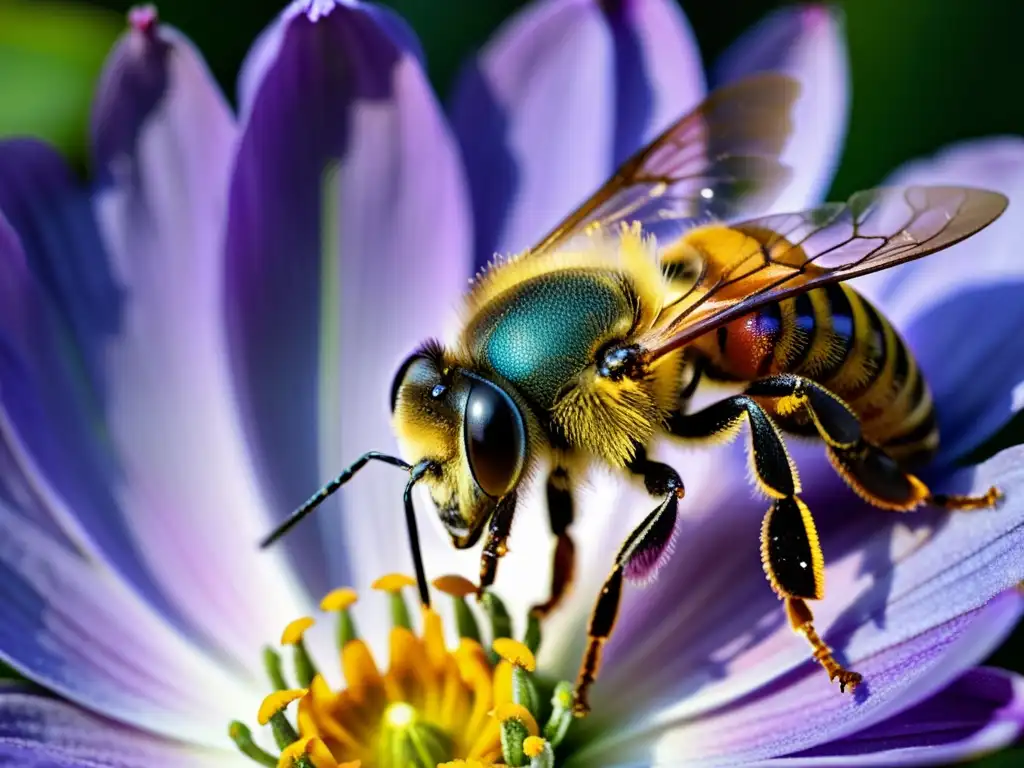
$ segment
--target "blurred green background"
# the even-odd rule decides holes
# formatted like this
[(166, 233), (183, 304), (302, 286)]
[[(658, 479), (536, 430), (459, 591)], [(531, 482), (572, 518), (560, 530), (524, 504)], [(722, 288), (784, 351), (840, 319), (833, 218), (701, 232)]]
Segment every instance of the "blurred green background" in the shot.
[[(895, 165), (959, 139), (996, 134), (1024, 134), (1024, 100), (1021, 96), (1020, 31), (1024, 26), (1024, 3), (998, 0), (848, 0), (836, 3), (845, 15), (853, 84), (853, 100), (848, 142), (831, 195), (842, 196), (879, 182)], [(29, 134), (47, 137), (84, 170), (86, 124), (92, 88), (108, 48), (123, 28), (125, 11), (133, 4), (122, 0), (56, 1), (44, 0), (0, 0), (0, 135)], [(413, 25), (425, 46), (432, 82), (445, 95), (460, 63), (524, 2), (520, 0), (394, 0), (387, 2)], [(226, 93), (233, 97), (236, 72), (252, 40), (284, 5), (283, 0), (165, 0), (160, 5), (161, 18), (185, 31), (203, 52)], [(681, 0), (709, 62), (749, 25), (785, 3), (767, 0)], [(996, 655), (992, 662), (1024, 671), (1024, 633), (1021, 629)], [(974, 458), (979, 459), (1005, 445), (1024, 441), (1024, 419), (1017, 419)], [(1024, 765), (1024, 748), (984, 760), (987, 767)]]

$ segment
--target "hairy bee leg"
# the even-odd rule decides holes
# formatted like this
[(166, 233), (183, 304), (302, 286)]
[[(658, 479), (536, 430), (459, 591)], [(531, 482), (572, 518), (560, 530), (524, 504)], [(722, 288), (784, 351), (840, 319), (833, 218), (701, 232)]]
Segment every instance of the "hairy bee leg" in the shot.
[(910, 511), (924, 505), (929, 505), (958, 510), (974, 510), (993, 506), (1002, 496), (994, 486), (981, 496), (968, 496), (935, 494), (916, 476), (906, 471), (882, 449), (864, 439), (858, 418), (844, 401), (824, 387), (806, 378), (789, 373), (762, 379), (751, 384), (744, 393), (750, 396), (778, 398), (777, 407), (782, 414), (804, 409), (812, 420), (825, 443), (830, 462), (846, 483), (866, 501), (880, 508), (896, 511)]
[(813, 519), (809, 509), (798, 495), (800, 488), (798, 475), (790, 460), (779, 430), (763, 407), (745, 393), (726, 399), (692, 415), (675, 414), (670, 420), (670, 430), (677, 436), (695, 439), (735, 434), (745, 418), (750, 426), (752, 463), (758, 487), (774, 500), (763, 520), (761, 531), (761, 557), (764, 570), (773, 590), (784, 601), (793, 630), (804, 635), (811, 647), (814, 659), (825, 669), (831, 680), (838, 680), (841, 690), (854, 687), (861, 679), (860, 675), (841, 666), (814, 630), (812, 613), (806, 604), (805, 599), (821, 599), (824, 595), (824, 560)]
[(611, 635), (618, 616), (624, 575), (631, 561), (654, 551), (662, 551), (670, 539), (676, 523), (679, 499), (683, 498), (684, 486), (681, 478), (675, 470), (665, 464), (649, 461), (641, 448), (637, 457), (628, 467), (632, 472), (643, 476), (646, 489), (651, 496), (663, 498), (660, 504), (634, 529), (618, 551), (613, 567), (600, 592), (592, 612), (588, 629), (588, 641), (576, 684), (574, 711), (577, 716), (582, 716), (589, 712), (588, 693), (597, 678), (604, 646)]
[(575, 568), (575, 545), (568, 531), (574, 519), (574, 506), (571, 481), (568, 471), (565, 467), (556, 466), (549, 474), (546, 487), (546, 494), (551, 530), (556, 538), (556, 543), (553, 558), (552, 578), (550, 595), (547, 601), (532, 607), (532, 612), (539, 617), (544, 617), (553, 611), (560, 603), (567, 593), (572, 584)]
[(500, 500), (491, 518), (483, 548), (481, 552), (480, 569), (480, 579), (478, 589), (478, 593), (494, 584), (498, 562), (507, 552), (507, 540), (510, 533), (517, 503), (516, 493), (511, 493)]

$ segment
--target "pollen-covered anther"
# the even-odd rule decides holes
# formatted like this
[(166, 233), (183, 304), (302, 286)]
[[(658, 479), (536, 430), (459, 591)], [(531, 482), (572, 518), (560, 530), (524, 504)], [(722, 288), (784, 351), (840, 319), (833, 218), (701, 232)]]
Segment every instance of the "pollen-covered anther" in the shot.
[(507, 702), (498, 706), (494, 711), (494, 716), (499, 722), (504, 723), (511, 721), (519, 722), (525, 726), (530, 735), (535, 736), (539, 735), (539, 728), (535, 719), (529, 710), (522, 706), (513, 702)]
[(305, 632), (309, 630), (315, 623), (314, 619), (310, 617), (303, 617), (293, 621), (287, 625), (282, 634), (280, 641), (281, 645), (296, 645), (303, 639)]
[(274, 692), (264, 698), (259, 708), (257, 718), (260, 725), (267, 725), (273, 716), (284, 711), (291, 703), (303, 697), (308, 693), (307, 689), (289, 689)]
[[(412, 623), (401, 592), (416, 583), (409, 577), (394, 575), (376, 580), (374, 588), (386, 592), (395, 620), (389, 636), (389, 665), (378, 665), (367, 643), (357, 637), (349, 614), (357, 595), (349, 589), (334, 590), (321, 602), (322, 609), (338, 613), (349, 628), (339, 632), (340, 660), (347, 688), (335, 691), (320, 674), (308, 669), (309, 684), (301, 688), (285, 687), (265, 698), (257, 717), (262, 725), (270, 724), (280, 751), (280, 759), (255, 747), (246, 727), (234, 722), (229, 731), (239, 750), (260, 764), (299, 768), (345, 768), (359, 763), (363, 768), (435, 768), (446, 764), (466, 768), (519, 765), (534, 768), (551, 768), (552, 751), (565, 731), (550, 721), (545, 724), (544, 748), (536, 759), (527, 756), (523, 747), (530, 736), (540, 736), (538, 694), (530, 673), (536, 666), (530, 647), (510, 638), (511, 621), (497, 597), (482, 606), (492, 617), (492, 627), (498, 628), (487, 645), (463, 633), (456, 649), (448, 648), (442, 614), (425, 606)], [(305, 655), (304, 637), (315, 621), (306, 616), (287, 625), (280, 640)], [(466, 585), (455, 578), (440, 582), (473, 621), (472, 610), (465, 600)], [(298, 699), (294, 720), (288, 719), (286, 709)], [(301, 659), (296, 655), (295, 677), (303, 678)]]
[(529, 672), (535, 671), (536, 663), (534, 655), (526, 645), (510, 638), (499, 638), (494, 641), (493, 647), (500, 657), (512, 664), (522, 668)]
[(321, 611), (330, 612), (334, 612), (347, 609), (354, 605), (358, 599), (357, 593), (352, 588), (339, 588), (333, 590), (323, 597), (320, 604)]
[(314, 768), (361, 768), (362, 763), (358, 760), (339, 764), (323, 740), (317, 737), (304, 737), (283, 750), (278, 761), (278, 768), (291, 768), (302, 765), (303, 761)]
[(402, 588), (416, 586), (416, 580), (405, 574), (392, 573), (381, 577), (375, 580), (371, 585), (372, 589), (392, 593), (399, 592)]
[(537, 736), (529, 736), (524, 742), (523, 748), (526, 756), (532, 758), (540, 756), (544, 751), (547, 742), (542, 738)]

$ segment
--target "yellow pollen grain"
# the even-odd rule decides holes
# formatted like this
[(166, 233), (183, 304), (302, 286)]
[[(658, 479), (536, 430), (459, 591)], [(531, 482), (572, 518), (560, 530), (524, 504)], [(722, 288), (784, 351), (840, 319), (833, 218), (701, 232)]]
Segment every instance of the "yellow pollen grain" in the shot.
[(323, 597), (320, 604), (321, 610), (328, 612), (339, 611), (350, 607), (357, 602), (358, 596), (354, 589), (344, 587), (333, 590)]
[(294, 645), (301, 641), (305, 633), (315, 624), (315, 620), (310, 617), (303, 617), (293, 621), (286, 626), (282, 633), (280, 641), (281, 645)]
[(530, 736), (525, 739), (523, 743), (523, 750), (526, 756), (532, 758), (540, 756), (543, 752), (546, 743), (545, 739), (538, 736)]
[(432, 582), (433, 586), (441, 592), (457, 598), (464, 598), (476, 594), (477, 590), (477, 586), (471, 581), (459, 575), (446, 575), (437, 578)]
[(274, 715), (283, 710), (292, 702), (306, 695), (307, 689), (290, 689), (284, 690), (276, 691), (265, 697), (260, 706), (258, 713), (258, 721), (261, 726), (267, 724)]
[(416, 585), (416, 581), (412, 578), (404, 574), (392, 573), (381, 577), (374, 581), (371, 586), (374, 590), (389, 592), (397, 592), (406, 587), (411, 587)]
[(282, 752), (278, 762), (278, 768), (291, 768), (300, 757), (307, 757), (315, 768), (360, 768), (361, 761), (355, 761), (339, 764), (323, 741), (316, 737), (306, 737), (300, 739), (287, 747)]
[(526, 645), (510, 638), (498, 638), (493, 643), (493, 649), (499, 656), (514, 665), (522, 668), (529, 672), (533, 672), (536, 667), (536, 662), (533, 654)]
[(494, 715), (498, 721), (503, 723), (509, 720), (515, 720), (520, 722), (525, 725), (531, 736), (537, 736), (539, 733), (539, 728), (532, 714), (525, 707), (511, 702), (507, 702), (498, 706), (494, 711)]

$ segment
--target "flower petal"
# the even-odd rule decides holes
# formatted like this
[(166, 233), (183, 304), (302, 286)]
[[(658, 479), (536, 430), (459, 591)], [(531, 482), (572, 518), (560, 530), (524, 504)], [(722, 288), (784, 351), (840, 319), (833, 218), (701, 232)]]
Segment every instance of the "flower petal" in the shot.
[(616, 161), (626, 157), (703, 97), (704, 84), (694, 37), (676, 4), (663, 0), (642, 3), (631, 0), (601, 4), (576, 0), (547, 0), (532, 4), (509, 21), (462, 75), (453, 98), (452, 119), (467, 164), (476, 226), (475, 254), (480, 267), (496, 252), (513, 253), (531, 245), (589, 195), (610, 175)]
[[(733, 501), (734, 509), (717, 507), (722, 520), (709, 530), (682, 531), (675, 556), (646, 598), (627, 604), (621, 624), (606, 653), (606, 671), (594, 694), (595, 711), (610, 719), (626, 717), (630, 704), (612, 695), (628, 686), (631, 701), (642, 700), (663, 710), (635, 727), (653, 727), (654, 723), (690, 719), (733, 702), (786, 675), (809, 673), (828, 689), (827, 679), (810, 659), (806, 643), (791, 632), (774, 597), (756, 565), (756, 537), (745, 548), (735, 545), (741, 511), (746, 510), (746, 526), (753, 527), (767, 504)], [(813, 606), (818, 631), (859, 672), (864, 661), (977, 610), (991, 598), (1024, 579), (1024, 564), (1017, 555), (1024, 533), (1024, 447), (1007, 450), (977, 468), (972, 491), (979, 493), (994, 483), (1002, 487), (1008, 499), (999, 510), (952, 514), (926, 511), (900, 516), (861, 507), (855, 518), (834, 519), (859, 508), (841, 502), (830, 488), (826, 496), (809, 487), (807, 505), (818, 513), (819, 527), (827, 562), (826, 597)], [(966, 653), (955, 662), (961, 672), (980, 658)], [(671, 585), (693, 584), (684, 596)], [(867, 676), (868, 691), (876, 684)]]
[(91, 715), (69, 704), (26, 689), (5, 689), (0, 694), (0, 764), (48, 768), (113, 766), (117, 768), (178, 768), (185, 764), (199, 768), (218, 766), (242, 768), (253, 765), (239, 754), (225, 751), (206, 751), (180, 743), (159, 739)]
[(615, 90), (613, 164), (621, 163), (703, 99), (706, 87), (700, 52), (692, 29), (677, 3), (664, 0), (616, 0), (602, 4), (613, 38), (615, 62)]
[(0, 504), (0, 603), (5, 607), (0, 628), (0, 657), (28, 678), (97, 713), (168, 736), (214, 745), (225, 743), (225, 725), (232, 716), (249, 711), (260, 695), (257, 682), (248, 685), (221, 661), (215, 662), (187, 643), (175, 629), (134, 595), (113, 571), (79, 556)]
[(106, 423), (126, 476), (120, 495), (133, 536), (148, 565), (172, 600), (202, 631), (240, 659), (257, 663), (260, 643), (309, 606), (279, 553), (260, 554), (254, 545), (271, 525), (245, 442), (232, 387), (223, 319), (224, 297), (222, 250), (228, 187), (236, 139), (235, 122), (198, 51), (177, 31), (150, 23), (128, 31), (111, 54), (100, 83), (93, 123), (95, 161), (99, 178), (95, 207), (123, 301), (104, 359)]
[(1024, 379), (1024, 338), (1018, 330), (1024, 325), (1024, 264), (1017, 254), (1024, 228), (1012, 202), (1024, 198), (1024, 139), (997, 138), (954, 144), (935, 157), (911, 163), (897, 171), (885, 184), (955, 184), (1000, 190), (1012, 200), (1010, 210), (983, 232), (945, 251), (894, 269), (880, 272), (854, 284), (899, 325), (925, 373), (937, 402), (941, 439), (939, 462), (948, 464), (973, 449), (1002, 426), (1014, 411), (1014, 390)]
[[(655, 745), (655, 764), (687, 757), (696, 765), (752, 762), (791, 753), (840, 738), (893, 717), (956, 679), (964, 671), (964, 658), (977, 658), (991, 651), (1015, 624), (1024, 606), (1024, 596), (1011, 590), (988, 605), (863, 659), (859, 662), (871, 681), (864, 696), (843, 695), (825, 681), (818, 669), (792, 674), (736, 705), (669, 730)], [(846, 765), (858, 763), (848, 758)]]
[[(245, 66), (245, 122), (231, 187), (227, 255), (228, 318), (236, 376), (260, 471), (275, 510), (283, 517), (328, 479), (368, 449), (391, 450), (394, 443), (388, 424), (389, 381), (404, 355), (431, 333), (439, 333), (469, 274), (468, 202), (455, 146), (414, 53), (377, 22), (379, 16), (358, 5), (319, 2), (316, 22), (303, 3), (294, 4), (261, 39)], [(288, 541), (310, 583), (319, 588), (368, 579), (384, 566), (409, 571), (404, 545), (395, 543), (395, 529), (401, 525), (401, 477), (389, 468), (371, 469), (344, 490), (344, 520), (326, 511), (297, 530)], [(351, 559), (335, 563), (330, 576), (316, 565), (324, 542)], [(380, 561), (390, 554), (392, 567)]]
[(944, 765), (975, 758), (1008, 745), (1016, 739), (1024, 728), (1024, 680), (1018, 675), (998, 669), (978, 668), (970, 671), (938, 693), (907, 710), (838, 741), (809, 749), (791, 756), (768, 761), (766, 765), (793, 766), (839, 766)]
[[(182, 619), (149, 573), (129, 535), (123, 511), (112, 494), (117, 464), (96, 424), (99, 407), (95, 390), (83, 381), (82, 357), (67, 352), (71, 330), (30, 271), (18, 234), (0, 212), (0, 284), (5, 292), (0, 307), (0, 335), (5, 353), (0, 358), (0, 436), (4, 494), (24, 514), (64, 539), (107, 561), (157, 608), (181, 623)], [(29, 193), (6, 196), (4, 202), (18, 201), (10, 207), (20, 229), (28, 233), (30, 244), (75, 242), (74, 232), (57, 226), (35, 238), (30, 233), (47, 231), (47, 211), (73, 211), (87, 204), (85, 198), (71, 185), (68, 172), (53, 150), (33, 141), (0, 144), (0, 177), (4, 190), (27, 189)], [(44, 261), (32, 259), (38, 269)]]
[(848, 56), (841, 17), (836, 10), (820, 4), (780, 9), (740, 37), (721, 57), (712, 71), (712, 81), (715, 87), (755, 72), (779, 71), (788, 73), (801, 82), (803, 90), (794, 114), (794, 134), (781, 160), (794, 169), (793, 181), (773, 207), (779, 211), (798, 211), (821, 202), (831, 183), (839, 162), (848, 124), (850, 104), (850, 84)]

